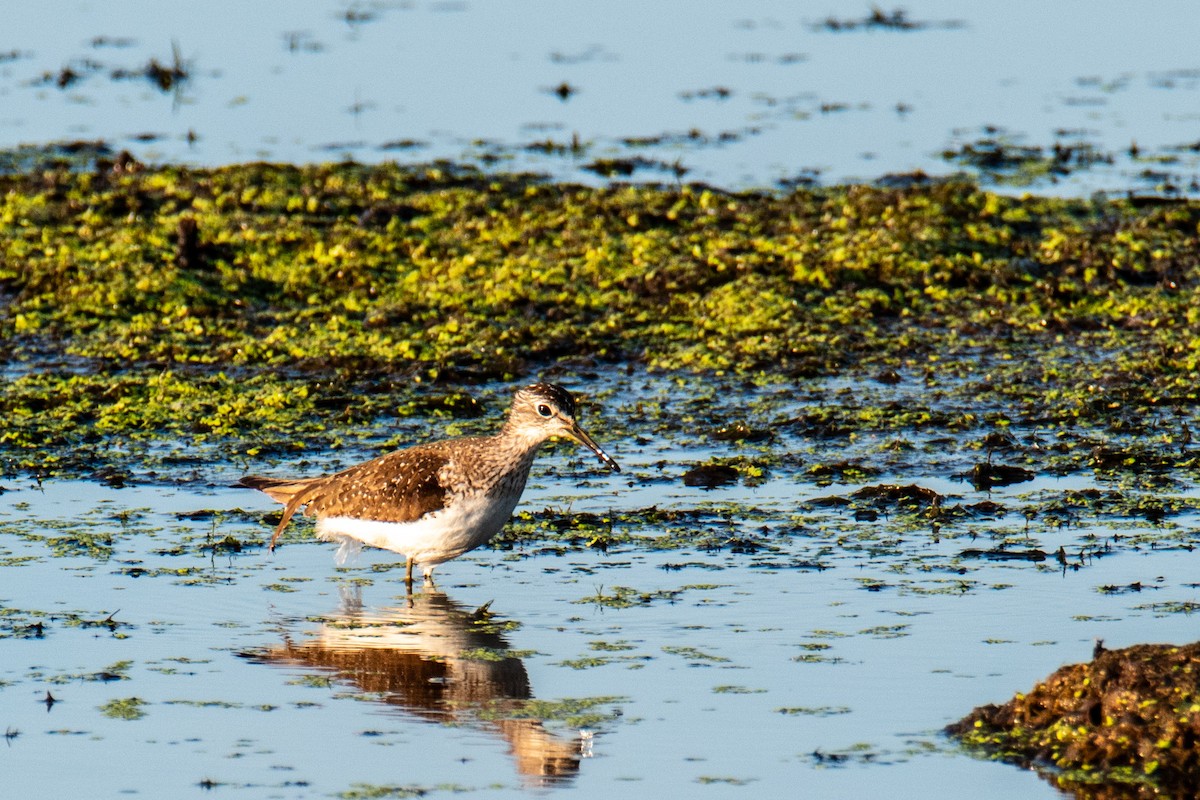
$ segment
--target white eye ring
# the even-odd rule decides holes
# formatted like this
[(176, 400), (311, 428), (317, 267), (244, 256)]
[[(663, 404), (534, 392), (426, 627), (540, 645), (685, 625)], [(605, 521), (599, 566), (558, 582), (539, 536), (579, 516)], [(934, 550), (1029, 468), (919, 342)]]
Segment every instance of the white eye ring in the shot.
[(537, 410), (540, 415), (544, 417), (548, 418), (552, 416), (552, 410), (548, 405), (543, 403), (538, 405)]

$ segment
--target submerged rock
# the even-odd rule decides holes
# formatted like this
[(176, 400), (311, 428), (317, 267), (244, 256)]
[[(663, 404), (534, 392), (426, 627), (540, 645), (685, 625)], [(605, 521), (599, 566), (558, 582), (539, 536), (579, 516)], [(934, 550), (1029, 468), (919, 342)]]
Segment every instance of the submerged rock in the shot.
[(1064, 666), (1026, 693), (1019, 693), (1005, 704), (980, 706), (964, 718), (946, 728), (947, 733), (988, 756), (1039, 769), (1053, 784), (1083, 797), (1194, 797), (1200, 789), (1200, 644), (1183, 645), (1139, 645), (1111, 651), (1098, 644), (1092, 662)]

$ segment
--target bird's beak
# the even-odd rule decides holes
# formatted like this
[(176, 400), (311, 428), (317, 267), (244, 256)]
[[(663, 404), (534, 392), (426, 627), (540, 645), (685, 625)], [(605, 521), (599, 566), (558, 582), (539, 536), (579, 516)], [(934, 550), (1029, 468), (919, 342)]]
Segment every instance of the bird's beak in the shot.
[(572, 422), (571, 427), (563, 433), (571, 438), (592, 450), (599, 458), (602, 462), (615, 472), (620, 472), (621, 470), (618, 464), (581, 428), (577, 422)]

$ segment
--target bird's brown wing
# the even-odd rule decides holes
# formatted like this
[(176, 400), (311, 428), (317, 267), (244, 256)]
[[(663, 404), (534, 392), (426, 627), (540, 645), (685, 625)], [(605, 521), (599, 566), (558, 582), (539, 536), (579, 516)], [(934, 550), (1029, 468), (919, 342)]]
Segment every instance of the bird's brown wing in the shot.
[(348, 469), (324, 479), (316, 492), (306, 493), (307, 515), (319, 517), (343, 516), (387, 522), (401, 523), (414, 521), (445, 506), (447, 488), (441, 482), (440, 473), (450, 460), (444, 455), (425, 446), (392, 453)]
[(344, 516), (388, 522), (410, 522), (444, 507), (447, 494), (438, 474), (450, 459), (424, 446), (392, 453), (332, 475), (308, 479), (278, 479), (261, 476), (246, 476), (239, 481), (240, 485), (260, 490), (286, 506), (271, 540), (271, 550), (293, 515), (303, 506), (308, 516), (323, 517)]

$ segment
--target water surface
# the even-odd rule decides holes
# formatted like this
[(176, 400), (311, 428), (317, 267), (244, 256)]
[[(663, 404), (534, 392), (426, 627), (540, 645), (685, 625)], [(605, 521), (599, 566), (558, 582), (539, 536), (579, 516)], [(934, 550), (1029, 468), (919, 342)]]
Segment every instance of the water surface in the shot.
[(1126, 3), (969, 5), (935, 0), (878, 10), (864, 3), (712, 2), (433, 2), (207, 3), (170, 9), (142, 0), (100, 3), (72, 0), (59, 6), (50, 26), (43, 6), (25, 2), (10, 9), (0, 39), (0, 147), (96, 139), (150, 161), (211, 165), (257, 160), (305, 163), (345, 158), (418, 162), (447, 158), (502, 170), (534, 170), (567, 180), (704, 181), (731, 188), (770, 187), (798, 182), (836, 183), (920, 170), (936, 176), (964, 170), (989, 182), (1081, 196), (1098, 190), (1196, 193), (1200, 67), (1192, 41), (1200, 10), (1185, 0), (1136, 7)]
[[(626, 444), (618, 449), (631, 476), (593, 476), (578, 490), (578, 463), (557, 452), (541, 461), (523, 507), (564, 515), (640, 509), (651, 494), (662, 509), (718, 509), (736, 501), (755, 514), (726, 514), (722, 540), (755, 536), (762, 548), (650, 546), (667, 526), (637, 530), (642, 542), (589, 551), (552, 542), (476, 552), (439, 568), (437, 587), (406, 598), (396, 556), (369, 549), (351, 569), (336, 569), (328, 544), (296, 540), (271, 555), (258, 546), (271, 531), (258, 517), (271, 506), (256, 494), (217, 486), (110, 489), (74, 482), (7, 482), (0, 507), (4, 668), (0, 669), (0, 724), (7, 728), (10, 783), (18, 793), (177, 796), (204, 786), (245, 797), (321, 797), (382, 787), (523, 797), (532, 789), (564, 796), (791, 793), (798, 783), (816, 796), (958, 796), (967, 784), (977, 798), (1058, 796), (1032, 773), (963, 756), (938, 731), (979, 703), (1004, 700), (1065, 663), (1089, 659), (1096, 637), (1108, 646), (1194, 639), (1194, 620), (1169, 607), (1197, 600), (1192, 551), (1136, 547), (1076, 563), (1076, 546), (1122, 533), (1122, 524), (1032, 525), (1028, 546), (1072, 551), (1071, 563), (962, 559), (964, 549), (1021, 529), (1012, 516), (951, 535), (884, 532), (887, 521), (853, 522), (837, 510), (800, 512), (812, 498), (856, 489), (771, 482), (707, 493), (678, 482), (647, 484), (656, 448)], [(1094, 484), (1084, 475), (985, 492), (932, 476), (919, 482), (973, 501), (1016, 502), (1019, 495)], [(219, 544), (229, 536), (246, 545), (239, 553)], [(1144, 526), (1130, 521), (1125, 536), (1138, 536)]]

